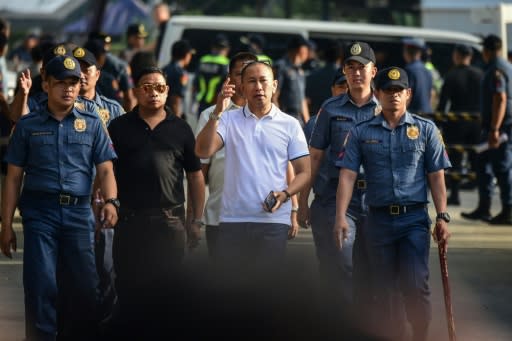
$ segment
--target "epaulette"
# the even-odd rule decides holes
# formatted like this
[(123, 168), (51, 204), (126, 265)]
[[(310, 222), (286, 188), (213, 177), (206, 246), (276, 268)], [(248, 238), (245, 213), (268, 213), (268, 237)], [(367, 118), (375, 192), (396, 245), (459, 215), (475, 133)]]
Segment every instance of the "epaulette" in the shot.
[(434, 122), (430, 119), (425, 117), (423, 117), (417, 114), (411, 113), (411, 116), (415, 119), (417, 119), (421, 121), (433, 123)]
[(361, 121), (355, 124), (355, 127), (362, 125), (371, 121), (377, 118), (378, 117), (380, 116), (378, 115), (374, 115), (374, 116)]
[(126, 112), (125, 111), (121, 104), (117, 101), (110, 98), (106, 97), (102, 95), (99, 95), (99, 96), (101, 99), (103, 101), (120, 108), (122, 113)]
[(28, 113), (24, 115), (22, 115), (19, 119), (19, 121), (28, 119), (35, 118), (39, 113), (39, 111), (33, 111)]

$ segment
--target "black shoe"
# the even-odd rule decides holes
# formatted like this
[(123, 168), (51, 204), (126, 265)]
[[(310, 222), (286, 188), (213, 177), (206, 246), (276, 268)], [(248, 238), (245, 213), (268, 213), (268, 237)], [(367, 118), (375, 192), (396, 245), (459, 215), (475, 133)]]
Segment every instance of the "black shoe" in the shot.
[(463, 218), (471, 220), (481, 220), (487, 222), (489, 222), (492, 218), (492, 217), (489, 211), (485, 211), (481, 209), (478, 208), (473, 211), (468, 213), (469, 212), (462, 212), (461, 215)]
[(512, 225), (512, 214), (511, 216), (510, 212), (503, 212), (504, 211), (501, 212), (490, 220), (489, 223), (489, 224), (494, 225)]
[(460, 199), (458, 197), (454, 197), (450, 196), (447, 200), (447, 205), (454, 206), (460, 206)]

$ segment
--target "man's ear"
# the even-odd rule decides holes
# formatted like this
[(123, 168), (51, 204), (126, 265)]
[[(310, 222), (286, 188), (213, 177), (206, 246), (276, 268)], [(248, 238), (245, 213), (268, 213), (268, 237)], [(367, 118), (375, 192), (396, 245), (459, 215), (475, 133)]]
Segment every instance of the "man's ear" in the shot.
[(42, 84), (42, 89), (46, 92), (48, 92), (49, 87), (48, 80), (46, 79), (44, 80), (43, 80), (41, 84)]

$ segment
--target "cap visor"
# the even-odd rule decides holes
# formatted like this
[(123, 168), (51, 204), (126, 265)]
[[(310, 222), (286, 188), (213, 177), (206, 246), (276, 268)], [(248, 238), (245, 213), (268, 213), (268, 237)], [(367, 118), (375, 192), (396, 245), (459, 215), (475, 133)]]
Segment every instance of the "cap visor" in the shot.
[(76, 73), (77, 72), (69, 71), (70, 72), (66, 71), (64, 72), (62, 72), (56, 75), (49, 75), (52, 76), (58, 80), (63, 80), (69, 78), (76, 78), (80, 79), (81, 75)]
[(372, 61), (370, 60), (360, 56), (352, 56), (348, 58), (343, 62), (347, 63), (349, 61), (356, 61), (364, 65), (366, 65)]

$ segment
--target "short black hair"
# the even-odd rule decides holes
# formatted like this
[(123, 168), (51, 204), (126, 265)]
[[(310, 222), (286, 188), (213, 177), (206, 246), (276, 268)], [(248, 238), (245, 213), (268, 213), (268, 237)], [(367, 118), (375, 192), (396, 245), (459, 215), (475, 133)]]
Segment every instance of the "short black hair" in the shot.
[(134, 84), (137, 85), (141, 78), (146, 75), (149, 74), (157, 73), (162, 75), (167, 85), (167, 81), (166, 76), (162, 69), (156, 66), (146, 66), (148, 67), (141, 68), (139, 72), (134, 73), (133, 78)]
[(275, 71), (270, 62), (266, 60), (258, 60), (247, 63), (246, 66), (245, 64), (241, 71), (241, 77), (243, 80), (244, 74), (245, 74), (247, 69), (252, 66), (255, 65), (259, 64), (264, 65), (271, 70), (273, 77), (274, 81), (276, 77), (275, 72)]
[(501, 38), (493, 34), (491, 34), (484, 38), (484, 39), (482, 43), (484, 48), (489, 51), (498, 51), (502, 49), (502, 42)]
[(252, 53), (248, 52), (240, 52), (236, 54), (230, 59), (229, 68), (229, 70), (232, 70), (235, 66), (236, 63), (240, 61), (245, 62), (254, 62), (258, 60), (257, 56)]

